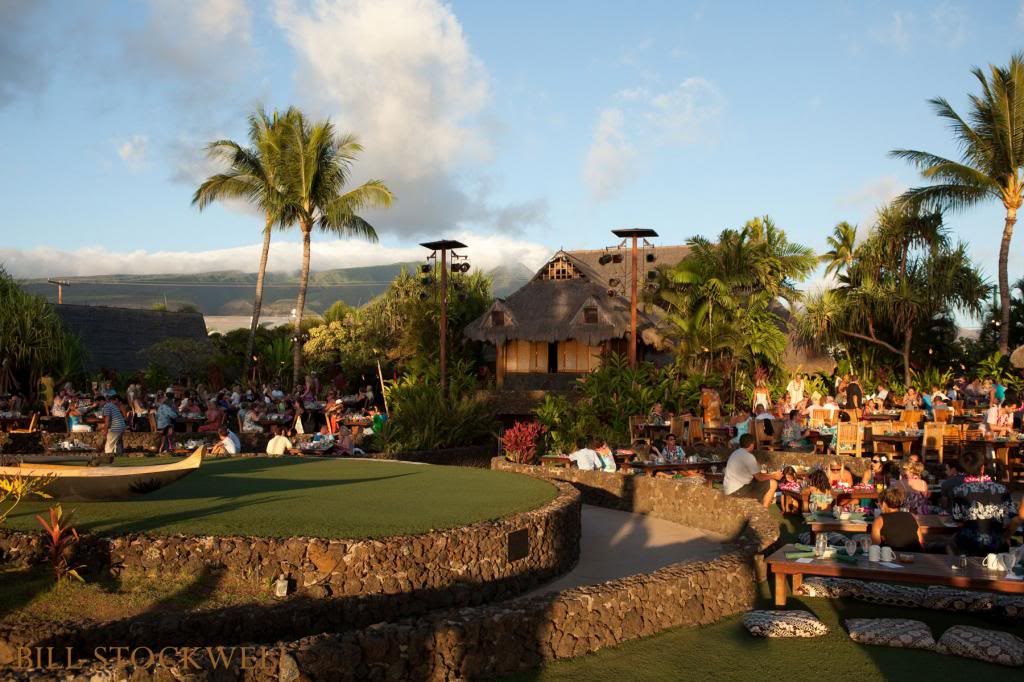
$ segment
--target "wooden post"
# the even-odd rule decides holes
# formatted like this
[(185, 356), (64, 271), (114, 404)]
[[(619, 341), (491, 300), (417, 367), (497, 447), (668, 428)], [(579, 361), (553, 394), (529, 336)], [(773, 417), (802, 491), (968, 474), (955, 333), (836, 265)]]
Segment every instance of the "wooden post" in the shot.
[(638, 265), (637, 242), (637, 236), (632, 236), (631, 253), (631, 296), (630, 300), (631, 314), (631, 324), (629, 354), (629, 358), (630, 366), (635, 368), (637, 364), (637, 329), (638, 323), (637, 300), (637, 275)]
[(499, 389), (503, 387), (505, 375), (506, 349), (507, 341), (497, 343), (496, 368), (496, 385)]
[(446, 347), (447, 325), (447, 249), (441, 248), (440, 300), (440, 374), (442, 398), (446, 395), (447, 378)]
[(381, 365), (379, 360), (377, 360), (378, 375), (381, 388), (381, 393), (385, 409), (386, 415), (390, 416), (383, 376), (382, 371)]

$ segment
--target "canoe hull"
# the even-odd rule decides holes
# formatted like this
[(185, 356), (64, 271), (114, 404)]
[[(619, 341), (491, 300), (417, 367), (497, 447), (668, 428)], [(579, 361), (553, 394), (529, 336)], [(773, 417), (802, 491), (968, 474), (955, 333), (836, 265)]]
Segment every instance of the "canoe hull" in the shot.
[(171, 464), (134, 467), (93, 467), (50, 465), (25, 463), (17, 467), (0, 467), (0, 475), (25, 475), (52, 476), (53, 480), (44, 487), (43, 491), (57, 501), (101, 501), (129, 499), (152, 492), (178, 481), (198, 469), (202, 461), (203, 447), (185, 459)]

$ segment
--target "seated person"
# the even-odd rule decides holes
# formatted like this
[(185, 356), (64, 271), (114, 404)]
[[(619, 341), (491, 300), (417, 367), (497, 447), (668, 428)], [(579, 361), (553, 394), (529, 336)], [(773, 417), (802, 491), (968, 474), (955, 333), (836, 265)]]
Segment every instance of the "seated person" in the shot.
[(683, 449), (677, 442), (675, 434), (669, 433), (666, 437), (663, 445), (660, 449), (660, 454), (668, 461), (681, 461), (685, 457), (685, 453)]
[[(802, 495), (804, 484), (797, 476), (795, 470), (792, 466), (786, 466), (782, 471), (782, 478), (778, 485), (778, 491)], [(795, 499), (789, 495), (780, 495), (779, 500), (779, 505), (783, 513), (795, 513), (800, 511), (802, 507), (801, 499)]]
[(922, 531), (913, 514), (902, 510), (904, 502), (904, 491), (900, 488), (886, 488), (879, 496), (879, 503), (882, 514), (876, 517), (871, 526), (871, 539), (874, 544), (887, 546), (897, 551), (910, 551), (917, 552), (922, 551), (923, 546)]
[(809, 448), (809, 442), (804, 438), (802, 429), (799, 423), (799, 411), (795, 409), (790, 411), (788, 418), (783, 424), (781, 439), (783, 446), (790, 449), (805, 449)]
[[(730, 445), (738, 446), (740, 438), (747, 433), (753, 433), (753, 423), (754, 417), (749, 414), (741, 414), (734, 418), (731, 424), (736, 430), (735, 436), (729, 441)], [(765, 413), (765, 408), (760, 406), (755, 407), (755, 411), (760, 411), (760, 413)]]
[(198, 427), (198, 432), (214, 432), (224, 423), (225, 413), (217, 404), (213, 399), (207, 402), (207, 409), (205, 414), (206, 418), (206, 422)]
[(833, 459), (829, 462), (828, 477), (831, 487), (853, 487), (853, 479), (851, 471), (838, 459)]
[(834, 421), (836, 414), (840, 411), (840, 407), (836, 402), (835, 396), (830, 395), (825, 398), (825, 402), (822, 408), (830, 412), (830, 419)]
[(964, 475), (962, 471), (958, 460), (945, 460), (945, 479), (941, 482), (940, 487), (941, 505), (947, 511), (951, 509), (953, 494), (953, 489), (964, 481)]
[(663, 410), (663, 407), (661, 403), (655, 403), (647, 419), (647, 424), (652, 425), (661, 426), (665, 425), (666, 421)]
[(226, 426), (222, 425), (217, 432), (220, 439), (213, 446), (211, 450), (212, 454), (230, 454), (228, 455), (238, 454), (241, 450), (240, 441), (237, 435), (230, 431)]
[(902, 407), (906, 410), (919, 409), (921, 406), (921, 400), (917, 391), (912, 387), (907, 389), (907, 391), (902, 402)]
[(876, 453), (872, 455), (870, 466), (866, 468), (862, 476), (861, 484), (877, 486), (878, 484), (887, 485), (889, 480), (886, 474), (886, 466), (888, 462), (888, 458), (885, 454)]
[(827, 474), (822, 469), (815, 469), (809, 475), (806, 487), (802, 491), (804, 509), (808, 511), (827, 511), (833, 506), (835, 499), (831, 492), (832, 486)]
[(279, 425), (272, 425), (271, 430), (272, 436), (268, 442), (266, 448), (266, 454), (279, 456), (285, 454), (293, 447), (292, 443), (286, 436), (282, 435)]
[(961, 523), (962, 527), (953, 539), (957, 553), (975, 556), (983, 556), (991, 552), (1001, 552), (1007, 545), (1009, 537), (1022, 522), (1020, 511), (1014, 503), (1006, 486), (983, 475), (984, 455), (978, 450), (965, 450), (959, 459), (964, 475), (963, 481), (951, 488), (952, 500), (951, 512), (953, 519)]
[(259, 422), (263, 415), (263, 409), (257, 405), (253, 405), (250, 410), (246, 410), (243, 418), (242, 431), (249, 433), (261, 433), (264, 431), (263, 427)]
[(868, 398), (867, 404), (869, 408), (875, 411), (882, 411), (887, 408), (890, 400), (889, 390), (883, 384), (878, 384), (875, 393)]
[(753, 454), (755, 447), (754, 434), (746, 433), (739, 439), (739, 447), (729, 456), (725, 469), (723, 480), (723, 490), (726, 495), (755, 499), (768, 509), (774, 497), (778, 481), (782, 476), (782, 472), (762, 473), (759, 465)]
[(591, 442), (591, 448), (595, 451), (602, 463), (602, 469), (607, 472), (614, 472), (618, 469), (611, 449), (603, 438), (597, 437)]
[(594, 439), (582, 439), (578, 444), (578, 449), (569, 455), (570, 461), (576, 464), (577, 468), (581, 470), (601, 470), (605, 467), (601, 458), (596, 451), (589, 446)]

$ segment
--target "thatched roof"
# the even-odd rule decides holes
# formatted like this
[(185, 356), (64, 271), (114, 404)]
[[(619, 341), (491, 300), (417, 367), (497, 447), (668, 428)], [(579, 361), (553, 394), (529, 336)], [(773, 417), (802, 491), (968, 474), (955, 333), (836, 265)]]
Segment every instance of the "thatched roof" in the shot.
[[(629, 251), (609, 251), (624, 255), (620, 263), (599, 264), (599, 258), (606, 253), (603, 249), (583, 251), (559, 251), (534, 276), (530, 281), (503, 301), (498, 299), (485, 314), (467, 326), (465, 334), (468, 338), (498, 345), (512, 339), (548, 342), (575, 339), (589, 345), (597, 345), (606, 340), (624, 337), (630, 328), (629, 281)], [(646, 282), (646, 273), (660, 265), (671, 265), (683, 258), (689, 249), (677, 246), (656, 248), (656, 261), (648, 262), (644, 254), (640, 256), (639, 286)], [(657, 340), (654, 317), (641, 309), (638, 316), (638, 330), (642, 339), (653, 345)], [(586, 309), (596, 309), (596, 320), (586, 321)], [(495, 325), (494, 312), (503, 312), (503, 324)], [(551, 275), (555, 269), (561, 274)]]
[(208, 337), (203, 315), (199, 313), (157, 311), (140, 309), (64, 304), (54, 306), (66, 329), (80, 338), (85, 355), (85, 367), (88, 372), (94, 372), (104, 369), (120, 372), (140, 371), (146, 367), (140, 351), (169, 338), (181, 338), (205, 341)]

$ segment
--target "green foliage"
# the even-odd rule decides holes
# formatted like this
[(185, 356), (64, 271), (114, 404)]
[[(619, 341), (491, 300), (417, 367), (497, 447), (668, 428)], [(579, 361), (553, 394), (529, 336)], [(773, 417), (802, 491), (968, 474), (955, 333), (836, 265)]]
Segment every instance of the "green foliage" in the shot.
[(352, 314), (354, 310), (352, 306), (341, 300), (337, 300), (330, 307), (325, 310), (322, 316), (323, 321), (326, 325), (335, 322), (343, 322)]
[(182, 313), (200, 313), (199, 309), (193, 304), (183, 304), (178, 307), (177, 312)]
[(385, 391), (391, 414), (384, 424), (381, 434), (385, 451), (393, 453), (457, 447), (483, 443), (495, 437), (497, 428), (492, 407), (486, 402), (477, 398), (475, 380), (467, 363), (458, 362), (449, 367), (448, 390), (442, 395), (438, 373), (433, 367), (421, 373), (410, 372), (386, 387)]
[(40, 376), (50, 373), (64, 380), (81, 377), (82, 355), (78, 339), (66, 333), (54, 308), (43, 297), (27, 294), (0, 266), (0, 392), (7, 392), (19, 385), (30, 389), (36, 385)]
[[(168, 338), (140, 352), (147, 365), (147, 380), (161, 378), (171, 382), (179, 382), (191, 383), (205, 380), (215, 357), (214, 346), (207, 340)], [(153, 383), (158, 386), (164, 383)]]
[(48, 558), (58, 583), (70, 578), (85, 582), (77, 571), (81, 566), (72, 566), (70, 560), (74, 556), (74, 552), (79, 540), (79, 536), (72, 523), (73, 512), (65, 515), (59, 503), (49, 509), (49, 521), (38, 514), (36, 517), (45, 530), (45, 539)]

